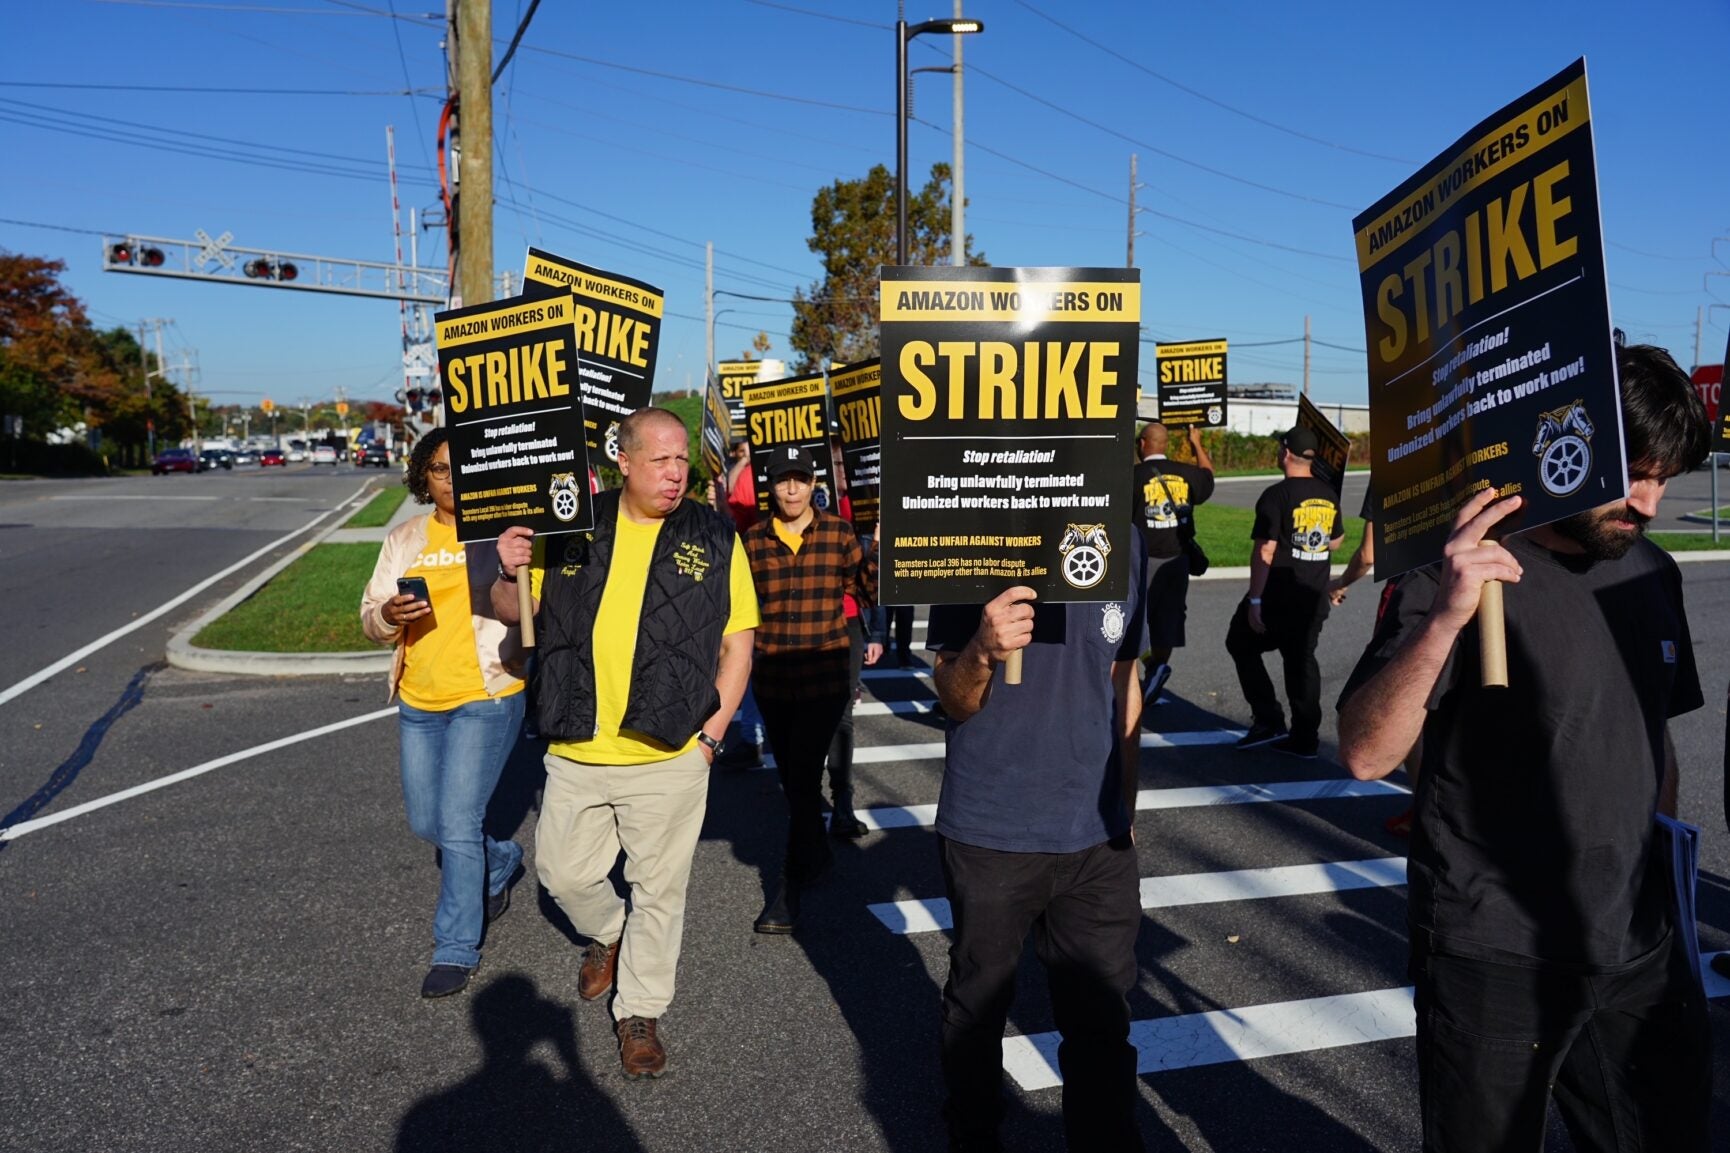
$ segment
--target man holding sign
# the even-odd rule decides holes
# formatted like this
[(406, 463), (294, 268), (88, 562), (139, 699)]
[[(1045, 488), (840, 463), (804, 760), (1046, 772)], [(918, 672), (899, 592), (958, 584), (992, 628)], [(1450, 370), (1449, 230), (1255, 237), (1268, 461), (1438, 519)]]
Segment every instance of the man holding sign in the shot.
[(883, 325), (881, 522), (885, 601), (933, 603), (926, 644), (936, 654), (935, 685), (947, 715), (946, 761), (936, 825), (955, 931), (943, 997), (942, 1057), (952, 1149), (1000, 1149), (1003, 1034), (1022, 948), (1030, 931), (1049, 973), (1064, 1084), (1063, 1113), (1072, 1150), (1137, 1150), (1135, 1048), (1128, 1042), (1128, 992), (1137, 977), (1135, 942), (1141, 919), (1137, 857), (1131, 834), (1141, 703), (1136, 665), (1144, 629), (1145, 547), (1132, 522), (1120, 464), (1130, 451), (1139, 340), (1139, 281), (1131, 269), (885, 269), (881, 293)]
[[(706, 806), (709, 767), (744, 692), (758, 610), (748, 563), (731, 524), (718, 513), (684, 497), (689, 467), (688, 433), (678, 415), (647, 407), (621, 421), (618, 460), (625, 487), (596, 497), (594, 531), (541, 543), (526, 529), (510, 528), (498, 540), (500, 576), (491, 598), (501, 620), (515, 623), (521, 570), (528, 567), (542, 632), (536, 685), (539, 729), (549, 740), (546, 789), (535, 834), (540, 880), (580, 934), (590, 939), (579, 975), (579, 996), (595, 1000), (617, 988), (612, 1007), (626, 1077), (660, 1077), (668, 1061), (657, 1023), (673, 997), (689, 873)], [(608, 877), (623, 849), (631, 895), (629, 911)]]

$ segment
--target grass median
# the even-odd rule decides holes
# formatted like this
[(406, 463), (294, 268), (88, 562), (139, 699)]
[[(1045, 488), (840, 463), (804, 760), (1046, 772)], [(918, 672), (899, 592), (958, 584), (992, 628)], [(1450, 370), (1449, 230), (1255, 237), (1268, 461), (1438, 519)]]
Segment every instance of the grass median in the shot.
[(246, 600), (195, 636), (192, 643), (199, 648), (253, 652), (324, 653), (378, 650), (362, 633), (358, 619), (361, 595), (378, 559), (380, 545), (374, 542), (321, 544), (313, 547)]
[(376, 528), (386, 526), (409, 494), (405, 486), (394, 485), (378, 493), (345, 523), (344, 528)]
[[(1251, 533), (1254, 523), (1253, 509), (1211, 504), (1204, 504), (1195, 508), (1197, 538), (1213, 567), (1240, 567), (1249, 565), (1252, 545)], [(1344, 544), (1334, 555), (1334, 562), (1344, 564), (1357, 548), (1361, 539), (1365, 521), (1348, 517)]]

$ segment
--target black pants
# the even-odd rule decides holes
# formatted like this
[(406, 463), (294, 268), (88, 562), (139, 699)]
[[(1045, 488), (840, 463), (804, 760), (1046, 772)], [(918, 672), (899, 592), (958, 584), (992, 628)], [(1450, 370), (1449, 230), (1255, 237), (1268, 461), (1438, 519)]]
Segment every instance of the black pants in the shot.
[(893, 622), (894, 643), (898, 656), (910, 655), (912, 648), (912, 628), (914, 623), (915, 605), (888, 606), (887, 610)]
[(1415, 931), (1412, 964), (1416, 995), (1420, 1090), (1425, 1153), (1526, 1153), (1543, 1148), (1547, 1105), (1552, 1092), (1578, 1153), (1703, 1153), (1707, 1148), (1712, 1079), (1709, 1028), (1703, 996), (1679, 947), (1665, 946), (1631, 970), (1611, 976), (1580, 976), (1482, 961), (1428, 951)]
[(805, 880), (828, 865), (831, 856), (822, 816), (821, 785), (825, 761), (846, 702), (842, 696), (813, 700), (789, 701), (758, 694), (758, 702), (789, 811), (786, 869), (789, 880)]
[(827, 763), (832, 801), (837, 813), (851, 812), (853, 794), (851, 773), (855, 746), (854, 733), (854, 710), (862, 673), (866, 642), (861, 617), (846, 618), (849, 641), (850, 688), (844, 709), (829, 748)]
[(1229, 625), (1225, 646), (1236, 666), (1241, 687), (1256, 723), (1283, 729), (1284, 714), (1263, 661), (1264, 653), (1277, 650), (1283, 658), (1287, 697), (1290, 701), (1293, 738), (1312, 741), (1318, 734), (1322, 716), (1320, 701), (1321, 676), (1315, 652), (1329, 608), (1325, 594), (1298, 590), (1282, 596), (1267, 595), (1264, 599), (1262, 618), (1267, 630), (1259, 635), (1250, 628), (1247, 620), (1248, 600), (1241, 601)]
[(1127, 836), (1080, 852), (1065, 854), (1013, 853), (975, 847), (940, 838), (940, 853), (954, 924), (949, 973), (943, 993), (942, 1064), (948, 1096), (946, 1115), (952, 1137), (965, 1147), (994, 1148), (1002, 1113), (1002, 1041), (1022, 949), (1030, 929), (1048, 978), (1055, 1021), (1063, 1038), (1058, 1051), (1065, 1127), (1069, 1150), (1107, 1153), (1144, 1148), (1134, 1121), (1137, 1055), (1129, 1040), (1128, 993), (1138, 977), (1135, 943), (1141, 917), (1136, 851)]

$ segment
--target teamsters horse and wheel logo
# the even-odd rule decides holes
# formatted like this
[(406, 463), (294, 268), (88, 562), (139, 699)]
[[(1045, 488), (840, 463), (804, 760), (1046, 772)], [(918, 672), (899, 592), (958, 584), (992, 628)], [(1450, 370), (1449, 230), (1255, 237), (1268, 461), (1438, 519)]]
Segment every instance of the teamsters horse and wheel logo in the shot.
[(1106, 573), (1106, 560), (1112, 548), (1104, 524), (1080, 525), (1071, 523), (1067, 526), (1058, 546), (1062, 559), (1061, 572), (1065, 580), (1075, 588), (1088, 589), (1101, 582)]
[(619, 423), (615, 420), (609, 426), (604, 435), (603, 442), (603, 449), (607, 458), (616, 464), (618, 460), (620, 431)]
[(553, 474), (549, 479), (548, 495), (551, 503), (552, 513), (557, 520), (567, 523), (576, 519), (580, 509), (579, 489), (575, 472)]
[(1576, 492), (1585, 482), (1591, 471), (1592, 457), (1590, 442), (1596, 430), (1581, 401), (1577, 400), (1540, 415), (1532, 451), (1540, 459), (1540, 482), (1551, 496), (1564, 497)]

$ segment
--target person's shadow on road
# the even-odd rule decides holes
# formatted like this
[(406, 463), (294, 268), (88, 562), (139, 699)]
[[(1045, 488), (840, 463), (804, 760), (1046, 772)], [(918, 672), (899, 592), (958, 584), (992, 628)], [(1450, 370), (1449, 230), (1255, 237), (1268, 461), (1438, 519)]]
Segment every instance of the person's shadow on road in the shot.
[[(540, 997), (531, 979), (512, 972), (497, 979), (475, 994), (470, 1006), (472, 1025), (484, 1048), (484, 1065), (458, 1084), (418, 1101), (401, 1120), (395, 1148), (400, 1153), (469, 1153), (474, 1150), (509, 1149), (516, 1153), (564, 1151), (579, 1143), (582, 1147), (629, 1153), (643, 1148), (610, 1099), (593, 1085), (578, 1057), (574, 1018), (568, 1006)], [(545, 1041), (556, 1055), (552, 1067), (534, 1051)]]

